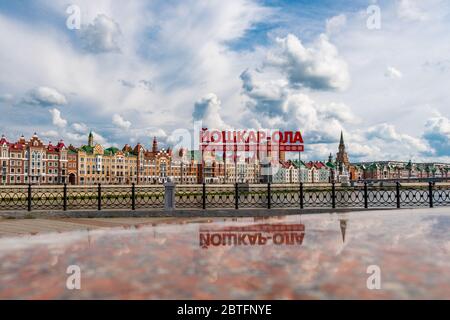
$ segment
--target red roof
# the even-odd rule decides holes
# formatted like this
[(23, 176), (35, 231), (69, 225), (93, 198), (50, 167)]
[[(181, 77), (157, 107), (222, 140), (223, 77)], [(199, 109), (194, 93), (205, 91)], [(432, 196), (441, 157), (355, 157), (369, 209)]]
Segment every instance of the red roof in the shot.
[(315, 165), (317, 169), (321, 169), (321, 168), (325, 167), (325, 164), (319, 161), (315, 163)]
[(16, 144), (9, 144), (9, 150), (12, 151), (22, 151), (23, 149), (23, 145), (19, 143), (14, 143)]
[(64, 141), (62, 140), (60, 140), (57, 146), (56, 147), (56, 148), (61, 149), (64, 147), (65, 147)]
[(47, 147), (48, 152), (56, 152), (58, 151), (56, 147), (51, 144), (51, 142), (50, 142)]
[(8, 146), (9, 144), (10, 143), (6, 140), (5, 136), (2, 136), (0, 140), (0, 145), (2, 145), (6, 143)]
[(284, 168), (288, 169), (290, 167), (291, 163), (288, 161), (280, 161), (281, 166)]

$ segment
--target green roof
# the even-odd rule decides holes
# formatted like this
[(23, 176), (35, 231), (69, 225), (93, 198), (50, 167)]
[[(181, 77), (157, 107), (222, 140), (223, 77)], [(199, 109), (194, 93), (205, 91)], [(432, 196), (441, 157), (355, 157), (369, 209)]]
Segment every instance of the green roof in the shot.
[(373, 170), (374, 169), (378, 169), (379, 167), (380, 166), (376, 163), (372, 163), (369, 167), (369, 169)]
[(306, 164), (302, 161), (300, 159), (300, 163), (299, 164), (299, 160), (293, 160), (292, 162), (295, 167), (297, 168), (301, 167), (300, 168), (304, 167), (302, 168), (306, 168)]
[(113, 147), (111, 147), (104, 150), (104, 155), (110, 156), (111, 155), (115, 155), (119, 150), (120, 149)]
[(336, 167), (332, 162), (328, 161), (326, 164), (326, 166), (332, 169), (335, 169)]
[(92, 154), (93, 152), (93, 147), (87, 145), (83, 145), (85, 146), (80, 147), (80, 150), (85, 152), (89, 154)]

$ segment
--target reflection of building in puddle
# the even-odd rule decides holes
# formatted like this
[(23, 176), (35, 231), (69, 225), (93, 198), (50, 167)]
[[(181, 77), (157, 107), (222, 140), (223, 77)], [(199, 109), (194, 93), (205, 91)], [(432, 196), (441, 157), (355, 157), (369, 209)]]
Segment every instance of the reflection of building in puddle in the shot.
[(347, 226), (347, 220), (345, 219), (341, 219), (339, 220), (340, 224), (340, 227), (342, 238), (343, 243), (345, 243), (346, 230)]
[(279, 245), (301, 245), (305, 234), (305, 228), (304, 224), (255, 224), (257, 225), (241, 226), (236, 226), (216, 227), (212, 226), (206, 227), (200, 227), (199, 232), (199, 244), (204, 250), (210, 247), (233, 246), (262, 246), (270, 244)]
[[(270, 246), (287, 248), (301, 245), (303, 241), (306, 227), (302, 224), (283, 224), (279, 223), (271, 224), (266, 224), (223, 226), (215, 225), (200, 226), (199, 231), (199, 242), (200, 248), (195, 251), (194, 262), (195, 272), (211, 283), (215, 283), (219, 278), (220, 274), (229, 272), (228, 268), (224, 269), (224, 263), (223, 259), (226, 259), (228, 265), (234, 265), (238, 256), (244, 253), (239, 249), (255, 247), (260, 249), (245, 253), (250, 261), (257, 261), (265, 249), (269, 250)], [(271, 256), (276, 256), (278, 252), (282, 256), (286, 255), (288, 251), (282, 250), (271, 251)], [(203, 250), (212, 247), (215, 250)], [(252, 257), (252, 253), (258, 257)], [(229, 252), (234, 252), (230, 256)]]
[(274, 220), (285, 220), (286, 216), (264, 216), (260, 217), (255, 217), (253, 218), (254, 222), (264, 221), (269, 220), (273, 221)]

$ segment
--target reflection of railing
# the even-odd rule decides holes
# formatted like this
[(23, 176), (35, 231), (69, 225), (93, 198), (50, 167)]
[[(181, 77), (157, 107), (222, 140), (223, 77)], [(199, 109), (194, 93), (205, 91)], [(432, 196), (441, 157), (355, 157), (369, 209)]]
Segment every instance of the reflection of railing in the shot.
[[(446, 184), (401, 185), (397, 183), (389, 186), (371, 186), (367, 184), (360, 186), (338, 186), (334, 184), (315, 186), (301, 184), (295, 185), (260, 184), (250, 185), (245, 184), (223, 185), (178, 185), (171, 189), (174, 193), (174, 208), (183, 209), (199, 209), (286, 208), (398, 208), (450, 206), (450, 186)], [(165, 207), (165, 197), (168, 190), (163, 186), (143, 186), (139, 185), (121, 186), (98, 185), (94, 186), (30, 186), (16, 186), (0, 187), (0, 210), (74, 210), (83, 209), (87, 210), (124, 209), (134, 210), (152, 208), (161, 209)]]

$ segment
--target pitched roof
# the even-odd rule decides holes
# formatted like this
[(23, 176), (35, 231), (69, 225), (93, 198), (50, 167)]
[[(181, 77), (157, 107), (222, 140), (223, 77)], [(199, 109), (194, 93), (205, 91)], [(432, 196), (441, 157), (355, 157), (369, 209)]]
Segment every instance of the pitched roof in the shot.
[(307, 167), (305, 163), (304, 162), (300, 160), (301, 161), (297, 160), (292, 160), (292, 164), (297, 168), (305, 168)]
[(3, 134), (0, 140), (0, 145), (6, 144), (9, 145), (9, 143), (4, 135)]
[(329, 168), (334, 169), (337, 167), (332, 162), (328, 161), (325, 165)]
[(80, 151), (86, 152), (88, 154), (92, 154), (93, 152), (93, 147), (86, 145), (80, 147)]
[(119, 149), (115, 147), (111, 147), (104, 150), (104, 155), (115, 155), (119, 150)]
[(24, 149), (23, 145), (18, 143), (13, 143), (15, 144), (10, 143), (12, 144), (9, 144), (9, 150), (12, 151), (20, 151)]
[(316, 163), (314, 164), (317, 169), (321, 169), (325, 167), (325, 164), (323, 162), (319, 161), (316, 161), (318, 162), (314, 162)]

